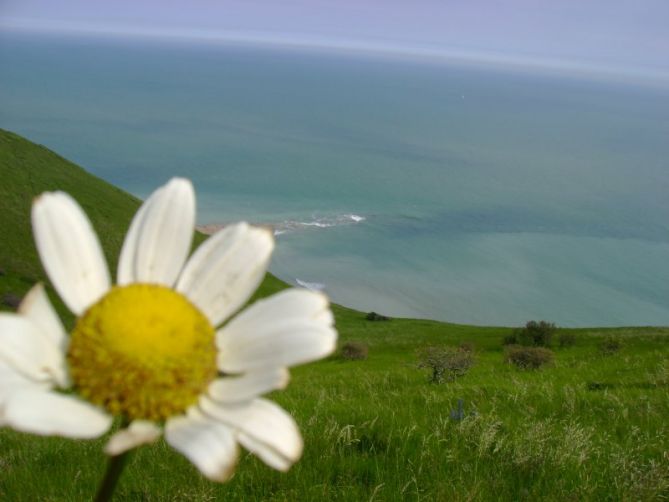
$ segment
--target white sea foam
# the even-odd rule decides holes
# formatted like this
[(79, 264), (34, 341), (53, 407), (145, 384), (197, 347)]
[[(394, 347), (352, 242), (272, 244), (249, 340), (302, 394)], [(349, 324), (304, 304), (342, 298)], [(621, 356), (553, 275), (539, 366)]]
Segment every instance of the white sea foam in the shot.
[(315, 217), (311, 220), (306, 221), (296, 220), (286, 220), (272, 225), (274, 229), (274, 235), (277, 236), (287, 233), (315, 228), (322, 229), (346, 225), (358, 224), (366, 220), (366, 216), (350, 213), (331, 216)]
[[(286, 220), (276, 223), (253, 223), (256, 225), (271, 227), (275, 237), (288, 233), (315, 228), (322, 229), (345, 225), (351, 225), (360, 223), (366, 220), (367, 217), (351, 213), (347, 213), (333, 216), (315, 217), (310, 221), (290, 220)], [(225, 227), (226, 223), (214, 224), (198, 225), (197, 230), (206, 234), (212, 234)]]
[(365, 220), (366, 218), (363, 216), (358, 215), (354, 214), (344, 215), (347, 216), (354, 222), (357, 223)]
[(296, 278), (295, 280), (298, 285), (304, 288), (308, 289), (312, 291), (323, 291), (325, 288), (325, 284), (316, 282), (309, 282)]

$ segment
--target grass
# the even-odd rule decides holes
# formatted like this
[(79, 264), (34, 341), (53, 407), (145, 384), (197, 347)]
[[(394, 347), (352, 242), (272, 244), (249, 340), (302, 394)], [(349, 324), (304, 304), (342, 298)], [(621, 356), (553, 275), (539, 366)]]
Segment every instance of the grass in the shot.
[[(520, 370), (504, 362), (501, 341), (512, 329), (458, 325), (422, 320), (395, 319), (385, 322), (367, 321), (364, 313), (334, 305), (341, 344), (354, 340), (370, 347), (365, 361), (347, 361), (335, 355), (324, 361), (294, 369), (289, 389), (271, 396), (295, 416), (306, 440), (304, 456), (287, 475), (275, 472), (244, 452), (233, 480), (221, 486), (204, 480), (188, 462), (162, 442), (136, 450), (117, 490), (118, 500), (244, 500), (386, 500), (668, 500), (669, 492), (669, 328), (628, 328), (557, 330), (575, 335), (575, 345), (557, 349), (554, 364), (538, 371)], [(21, 294), (34, 280), (44, 280), (29, 236), (27, 216), (6, 207), (11, 203), (22, 204), (27, 215), (31, 198), (43, 189), (66, 188), (92, 212), (96, 228), (105, 228), (103, 244), (112, 263), (137, 201), (43, 149), (7, 132), (0, 133), (0, 203), (3, 244), (0, 254), (0, 288)], [(93, 493), (106, 465), (101, 441), (81, 441), (36, 437), (7, 430), (0, 431), (0, 500), (88, 500)], [(428, 372), (417, 367), (417, 349), (431, 345), (457, 346), (464, 341), (474, 343), (476, 363), (462, 379), (439, 385), (428, 383)], [(604, 356), (599, 348), (602, 341), (613, 337), (624, 341), (619, 352)], [(269, 275), (258, 294), (264, 296), (285, 286)], [(462, 399), (465, 418), (451, 416)], [(61, 179), (50, 173), (52, 164), (63, 170)], [(94, 211), (102, 199), (107, 206), (101, 214)], [(12, 171), (18, 163), (29, 174)], [(79, 181), (60, 186), (65, 179)], [(13, 190), (22, 194), (4, 197)], [(4, 221), (8, 214), (17, 221)]]

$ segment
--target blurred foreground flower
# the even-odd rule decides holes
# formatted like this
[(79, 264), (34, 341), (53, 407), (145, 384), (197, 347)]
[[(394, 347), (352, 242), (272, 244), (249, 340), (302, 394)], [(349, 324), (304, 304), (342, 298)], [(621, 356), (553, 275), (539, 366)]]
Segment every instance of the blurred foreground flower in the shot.
[(277, 405), (258, 396), (288, 385), (287, 367), (321, 358), (333, 352), (337, 336), (326, 296), (306, 290), (287, 290), (253, 304), (221, 327), (247, 301), (263, 279), (274, 244), (270, 231), (241, 223), (225, 227), (202, 244), (188, 260), (195, 223), (195, 199), (191, 182), (176, 178), (152, 194), (135, 215), (124, 242), (119, 261), (116, 286), (112, 286), (102, 249), (87, 217), (71, 197), (63, 192), (45, 193), (34, 202), (32, 214), (33, 229), (39, 255), (53, 285), (78, 320), (69, 338), (40, 284), (36, 285), (21, 303), (17, 314), (0, 314), (0, 424), (30, 433), (78, 438), (97, 438), (109, 430), (113, 416), (122, 416), (126, 426), (111, 436), (104, 450), (113, 457), (157, 438), (164, 431), (166, 441), (190, 460), (208, 478), (222, 482), (232, 474), (238, 455), (238, 443), (277, 470), (287, 470), (302, 454), (302, 440), (293, 418)]

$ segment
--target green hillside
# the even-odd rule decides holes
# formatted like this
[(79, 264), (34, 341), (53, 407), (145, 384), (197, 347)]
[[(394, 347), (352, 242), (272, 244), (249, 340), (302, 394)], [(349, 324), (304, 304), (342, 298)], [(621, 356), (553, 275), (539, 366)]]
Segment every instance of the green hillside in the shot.
[(32, 241), (30, 222), (30, 209), (33, 198), (44, 191), (63, 190), (71, 194), (83, 207), (100, 235), (105, 235), (104, 247), (109, 262), (115, 265), (127, 225), (140, 203), (138, 199), (94, 176), (42, 146), (34, 144), (11, 132), (0, 130), (0, 209), (2, 213), (0, 220), (0, 231), (3, 241), (0, 251), (0, 267), (32, 280), (44, 279)]
[[(188, 462), (162, 442), (137, 449), (117, 489), (117, 500), (335, 501), (568, 500), (669, 500), (669, 328), (559, 329), (552, 340), (555, 361), (538, 370), (519, 369), (506, 361), (502, 344), (512, 328), (466, 326), (423, 320), (399, 319), (369, 321), (364, 313), (334, 305), (341, 345), (354, 340), (369, 352), (365, 359), (353, 360), (337, 354), (326, 360), (294, 369), (289, 389), (271, 395), (296, 418), (305, 439), (304, 457), (286, 474), (272, 471), (254, 457), (243, 452), (235, 476), (222, 486), (204, 480)], [(45, 149), (9, 132), (0, 131), (0, 296), (20, 296), (36, 281), (45, 279), (32, 242), (29, 220), (31, 198), (44, 190), (66, 190), (82, 204), (98, 232), (110, 264), (115, 265), (125, 231), (140, 201)], [(0, 429), (0, 501), (55, 501), (90, 500), (105, 467), (104, 440), (82, 441), (37, 437)], [(428, 382), (430, 371), (418, 366), (420, 351), (430, 346), (458, 348), (462, 345), (473, 353), (473, 366), (456, 380), (438, 384)], [(263, 296), (286, 286), (269, 275), (258, 292)]]

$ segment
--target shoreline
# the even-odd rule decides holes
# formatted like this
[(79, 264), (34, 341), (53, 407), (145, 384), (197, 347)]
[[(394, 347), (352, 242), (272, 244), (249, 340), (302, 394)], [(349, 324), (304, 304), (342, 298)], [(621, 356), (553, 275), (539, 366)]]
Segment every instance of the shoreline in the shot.
[[(334, 215), (324, 216), (313, 216), (302, 219), (295, 218), (272, 222), (260, 222), (246, 221), (249, 225), (266, 228), (270, 229), (275, 237), (283, 234), (312, 229), (320, 229), (331, 228), (341, 226), (358, 224), (366, 221), (368, 217), (353, 213), (335, 213)], [(237, 220), (224, 223), (212, 223), (196, 225), (196, 230), (205, 234), (210, 235), (222, 229), (231, 224), (237, 223)]]
[[(228, 226), (235, 223), (229, 222), (231, 223), (217, 224), (212, 224), (196, 225), (195, 230), (206, 235), (212, 235)], [(272, 234), (275, 236), (280, 235), (281, 232), (277, 232), (277, 229), (272, 224), (261, 223), (245, 222), (255, 227), (259, 227), (266, 228), (272, 231)]]
[(205, 225), (196, 225), (195, 230), (206, 235), (212, 235), (225, 227), (228, 224), (207, 224)]

